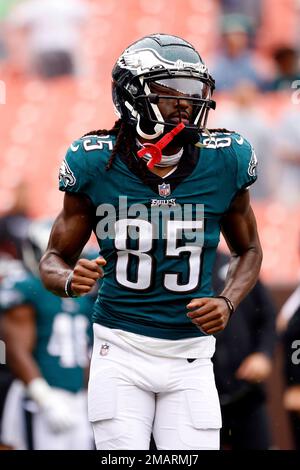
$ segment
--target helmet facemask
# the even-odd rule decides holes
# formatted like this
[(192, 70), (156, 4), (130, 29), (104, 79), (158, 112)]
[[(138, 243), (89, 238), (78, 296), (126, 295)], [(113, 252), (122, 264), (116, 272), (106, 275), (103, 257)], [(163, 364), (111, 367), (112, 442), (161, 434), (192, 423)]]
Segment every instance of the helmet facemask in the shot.
[[(136, 103), (142, 103), (143, 111), (143, 119), (148, 124), (148, 128), (153, 128), (159, 129), (161, 133), (168, 131), (177, 126), (179, 122), (184, 122), (186, 131), (199, 133), (199, 130), (204, 129), (206, 126), (209, 109), (214, 108), (214, 103), (211, 99), (211, 87), (207, 84), (199, 79), (188, 77), (176, 77), (156, 80), (152, 78), (144, 83), (145, 95), (136, 96)], [(163, 116), (162, 105), (171, 100), (176, 101), (175, 111), (169, 118)], [(158, 136), (153, 133), (147, 136), (150, 139)], [(141, 136), (139, 129), (140, 125), (136, 129)], [(138, 125), (143, 121), (140, 118)], [(188, 102), (188, 106), (182, 104)], [(189, 112), (184, 108), (189, 108)]]
[[(185, 125), (185, 133), (199, 133), (200, 130), (205, 129), (209, 110), (215, 108), (215, 103), (211, 98), (213, 88), (209, 82), (190, 75), (182, 74), (178, 77), (178, 73), (172, 75), (169, 70), (167, 74), (152, 74), (148, 77), (144, 75), (136, 76), (128, 86), (127, 91), (131, 96), (127, 103), (127, 108), (131, 116), (131, 121), (135, 122), (137, 133), (142, 137), (151, 140), (157, 138), (165, 132), (169, 131), (177, 126), (181, 120)], [(159, 105), (168, 100), (176, 100), (178, 112), (179, 121), (166, 120), (163, 115)], [(181, 103), (182, 99), (192, 105), (192, 110), (191, 115), (186, 116), (182, 109)], [(132, 102), (133, 106), (129, 104)]]

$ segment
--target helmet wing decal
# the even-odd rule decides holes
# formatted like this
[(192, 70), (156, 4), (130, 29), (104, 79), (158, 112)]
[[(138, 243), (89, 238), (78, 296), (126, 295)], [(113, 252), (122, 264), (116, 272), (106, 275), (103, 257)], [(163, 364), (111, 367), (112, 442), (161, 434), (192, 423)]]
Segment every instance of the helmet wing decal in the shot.
[(130, 70), (135, 70), (140, 72), (144, 72), (153, 69), (151, 68), (159, 67), (167, 69), (172, 69), (183, 70), (186, 68), (191, 68), (200, 73), (207, 73), (207, 68), (204, 64), (199, 61), (198, 63), (186, 62), (181, 60), (173, 61), (168, 60), (160, 56), (156, 50), (148, 48), (150, 49), (141, 49), (130, 51), (126, 50), (119, 58), (117, 64), (122, 68)]

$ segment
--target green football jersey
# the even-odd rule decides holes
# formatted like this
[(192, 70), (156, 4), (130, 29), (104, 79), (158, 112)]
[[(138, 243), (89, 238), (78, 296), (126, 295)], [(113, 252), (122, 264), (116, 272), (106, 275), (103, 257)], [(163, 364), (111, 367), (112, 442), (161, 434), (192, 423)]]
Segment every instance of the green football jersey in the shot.
[(75, 393), (85, 387), (84, 369), (89, 365), (89, 351), (91, 344), (91, 318), (93, 303), (93, 299), (87, 296), (82, 297), (78, 299), (60, 298), (46, 290), (39, 279), (24, 271), (18, 278), (12, 277), (6, 278), (1, 285), (0, 294), (0, 309), (2, 313), (14, 307), (25, 305), (31, 305), (35, 311), (36, 329), (36, 343), (33, 351), (33, 355), (40, 369), (42, 375), (51, 386), (61, 388)]
[(205, 147), (200, 149), (190, 145), (185, 148), (177, 169), (168, 176), (162, 178), (145, 169), (141, 169), (137, 157), (132, 155), (129, 165), (126, 156), (117, 155), (110, 170), (105, 169), (116, 139), (112, 136), (87, 136), (72, 143), (60, 170), (60, 190), (84, 194), (90, 199), (95, 209), (95, 230), (101, 253), (107, 262), (104, 269), (105, 274), (93, 312), (93, 320), (107, 327), (118, 328), (131, 332), (158, 338), (180, 339), (200, 336), (204, 334), (188, 319), (186, 306), (192, 298), (212, 296), (211, 279), (216, 250), (219, 241), (221, 217), (228, 209), (238, 191), (251, 185), (256, 179), (256, 157), (251, 145), (240, 135), (233, 133), (213, 133), (210, 138), (203, 134), (200, 138)]

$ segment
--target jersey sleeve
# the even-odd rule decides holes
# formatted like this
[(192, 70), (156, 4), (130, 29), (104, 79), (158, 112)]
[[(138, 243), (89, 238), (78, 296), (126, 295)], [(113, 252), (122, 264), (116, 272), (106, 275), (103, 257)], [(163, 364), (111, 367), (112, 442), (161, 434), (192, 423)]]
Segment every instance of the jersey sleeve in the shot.
[(257, 158), (254, 149), (248, 141), (238, 134), (233, 134), (233, 149), (235, 153), (236, 157), (237, 166), (236, 171), (236, 181), (237, 189), (239, 190), (247, 188), (255, 182), (257, 178)]
[(105, 168), (114, 146), (114, 137), (109, 135), (100, 136), (96, 135), (89, 135), (77, 140), (71, 144), (61, 165), (59, 173), (59, 189), (62, 191), (77, 193), (82, 193), (87, 196), (94, 202), (96, 195), (101, 193), (101, 181), (105, 176)]
[(82, 141), (79, 139), (71, 144), (67, 151), (66, 155), (60, 167), (59, 174), (59, 188), (61, 191), (77, 193), (86, 193), (89, 183), (89, 174), (87, 166), (87, 161), (85, 157), (84, 150), (82, 146)]

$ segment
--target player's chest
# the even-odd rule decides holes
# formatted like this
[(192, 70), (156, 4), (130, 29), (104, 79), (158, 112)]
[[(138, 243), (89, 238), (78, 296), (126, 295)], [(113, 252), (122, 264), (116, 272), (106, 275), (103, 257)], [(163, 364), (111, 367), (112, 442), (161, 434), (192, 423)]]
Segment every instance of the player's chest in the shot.
[(149, 181), (142, 180), (135, 175), (119, 175), (113, 178), (110, 176), (103, 181), (94, 199), (95, 203), (95, 208), (97, 219), (109, 214), (118, 218), (123, 218), (129, 216), (133, 217), (140, 213), (144, 214), (159, 209), (172, 209), (176, 208), (177, 211), (188, 212), (197, 210), (197, 206), (201, 205), (208, 214), (219, 214), (224, 212), (228, 208), (232, 195), (232, 191), (230, 185), (224, 183), (220, 173), (215, 169), (204, 168), (203, 171), (181, 178), (175, 175), (174, 178), (169, 178), (165, 179), (157, 177)]

